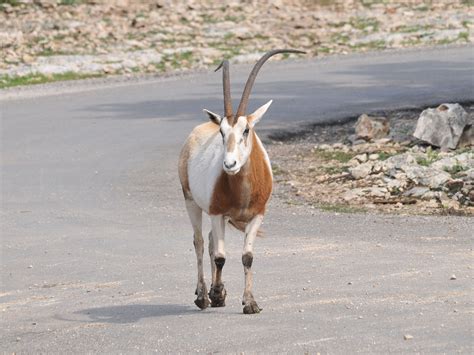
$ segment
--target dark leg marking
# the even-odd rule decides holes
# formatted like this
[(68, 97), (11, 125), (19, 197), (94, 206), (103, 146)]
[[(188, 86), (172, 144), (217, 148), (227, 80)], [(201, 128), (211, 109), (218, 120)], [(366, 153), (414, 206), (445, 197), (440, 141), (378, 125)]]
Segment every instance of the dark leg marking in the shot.
[(214, 261), (216, 265), (218, 271), (221, 271), (225, 263), (225, 258), (221, 257), (218, 257), (214, 259)]
[(225, 263), (225, 258), (221, 257), (217, 257), (213, 260), (216, 266), (216, 284), (211, 285), (211, 289), (209, 293), (209, 297), (211, 300), (211, 307), (224, 307), (225, 305), (226, 291), (223, 284), (221, 280), (221, 275), (223, 267)]
[(244, 267), (245, 276), (246, 280), (246, 286), (242, 303), (244, 305), (243, 312), (245, 314), (253, 314), (260, 313), (261, 309), (257, 304), (252, 294), (251, 290), (252, 282), (252, 278), (251, 269), (253, 261), (253, 255), (250, 251), (242, 255), (242, 263)]
[(243, 266), (247, 268), (251, 268), (253, 261), (253, 255), (251, 253), (247, 253), (242, 255), (242, 262)]

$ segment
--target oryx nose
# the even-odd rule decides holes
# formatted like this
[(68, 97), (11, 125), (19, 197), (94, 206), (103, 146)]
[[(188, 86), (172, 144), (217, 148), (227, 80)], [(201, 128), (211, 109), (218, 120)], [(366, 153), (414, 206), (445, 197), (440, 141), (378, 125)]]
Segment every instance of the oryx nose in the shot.
[(228, 169), (229, 169), (233, 168), (236, 164), (236, 160), (232, 160), (234, 161), (224, 161), (224, 166)]

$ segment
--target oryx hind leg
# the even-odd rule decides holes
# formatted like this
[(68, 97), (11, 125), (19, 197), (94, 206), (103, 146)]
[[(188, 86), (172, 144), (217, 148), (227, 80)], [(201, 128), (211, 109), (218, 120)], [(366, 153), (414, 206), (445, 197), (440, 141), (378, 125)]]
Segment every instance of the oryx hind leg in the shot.
[(208, 307), (210, 303), (209, 301), (207, 289), (204, 278), (203, 265), (204, 241), (202, 235), (202, 209), (192, 200), (185, 200), (187, 210), (194, 232), (194, 242), (195, 251), (197, 259), (198, 277), (196, 291), (197, 298), (194, 302), (200, 309), (204, 309)]

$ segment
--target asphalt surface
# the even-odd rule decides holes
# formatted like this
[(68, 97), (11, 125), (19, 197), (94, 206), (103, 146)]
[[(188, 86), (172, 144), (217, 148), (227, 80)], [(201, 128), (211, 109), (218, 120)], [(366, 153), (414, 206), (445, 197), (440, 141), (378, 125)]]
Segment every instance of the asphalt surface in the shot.
[[(27, 90), (1, 92), (1, 180), (2, 214), (0, 351), (7, 353), (241, 352), (382, 353), (393, 352), (452, 353), (473, 351), (472, 218), (399, 216), (330, 213), (287, 204), (275, 198), (271, 202), (264, 227), (266, 236), (257, 240), (254, 263), (255, 276), (254, 293), (263, 313), (249, 316), (242, 314), (243, 270), (241, 263), (242, 235), (230, 230), (226, 242), (228, 256), (223, 275), (228, 292), (227, 307), (200, 311), (193, 305), (196, 273), (191, 227), (186, 215), (177, 176), (177, 158), (181, 144), (193, 126), (205, 120), (201, 108), (222, 112), (221, 74), (199, 73), (180, 77), (108, 84), (60, 84)], [(274, 103), (260, 124), (264, 135), (276, 129), (295, 129), (307, 123), (339, 120), (365, 112), (401, 107), (420, 107), (442, 102), (473, 101), (473, 47), (457, 47), (267, 64), (262, 70), (251, 98), (250, 110), (273, 98)], [(234, 99), (238, 98), (250, 66), (237, 66), (231, 71)]]

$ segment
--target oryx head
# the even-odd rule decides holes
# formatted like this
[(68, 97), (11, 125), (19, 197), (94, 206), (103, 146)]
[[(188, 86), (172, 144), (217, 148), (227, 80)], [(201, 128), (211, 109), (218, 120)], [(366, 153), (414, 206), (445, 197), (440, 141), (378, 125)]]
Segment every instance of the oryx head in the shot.
[(229, 175), (233, 175), (237, 174), (247, 161), (252, 150), (253, 136), (253, 129), (265, 113), (272, 102), (271, 100), (251, 114), (247, 115), (245, 113), (247, 109), (250, 93), (259, 70), (268, 59), (272, 56), (279, 53), (306, 53), (301, 51), (281, 49), (267, 52), (255, 65), (249, 76), (245, 86), (239, 106), (235, 115), (233, 113), (230, 90), (229, 63), (227, 60), (223, 61), (216, 71), (223, 67), (223, 81), (224, 103), (225, 115), (224, 117), (207, 110), (203, 110), (208, 114), (211, 121), (220, 126), (220, 133), (222, 136), (222, 142), (224, 146), (223, 170)]

